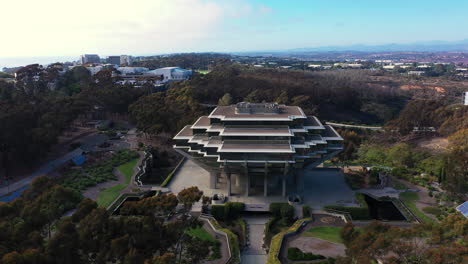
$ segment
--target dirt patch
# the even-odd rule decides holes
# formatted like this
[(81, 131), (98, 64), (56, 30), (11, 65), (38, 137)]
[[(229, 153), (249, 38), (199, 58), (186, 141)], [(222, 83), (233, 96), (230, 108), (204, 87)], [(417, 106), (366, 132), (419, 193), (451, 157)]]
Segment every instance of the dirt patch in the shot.
[(293, 241), (292, 240), (288, 247), (296, 247), (300, 249), (304, 252), (311, 252), (314, 254), (322, 255), (327, 257), (331, 257), (344, 256), (345, 254), (345, 246), (341, 244), (338, 244), (326, 241), (311, 237), (299, 237)]
[(439, 137), (433, 137), (431, 138), (423, 138), (415, 140), (414, 143), (416, 143), (418, 147), (424, 150), (428, 151), (432, 153), (440, 153), (446, 150), (447, 147), (449, 142), (447, 138)]

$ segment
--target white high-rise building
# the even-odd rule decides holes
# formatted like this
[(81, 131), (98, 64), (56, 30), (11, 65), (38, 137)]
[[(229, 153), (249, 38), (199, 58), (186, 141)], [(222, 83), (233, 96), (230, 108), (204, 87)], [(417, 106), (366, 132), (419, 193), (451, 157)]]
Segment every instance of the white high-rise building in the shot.
[(125, 65), (130, 66), (132, 62), (132, 60), (131, 56), (127, 55), (121, 55), (120, 58), (120, 65)]
[(468, 105), (468, 91), (466, 92), (464, 92), (463, 95), (464, 95), (463, 98), (464, 105)]

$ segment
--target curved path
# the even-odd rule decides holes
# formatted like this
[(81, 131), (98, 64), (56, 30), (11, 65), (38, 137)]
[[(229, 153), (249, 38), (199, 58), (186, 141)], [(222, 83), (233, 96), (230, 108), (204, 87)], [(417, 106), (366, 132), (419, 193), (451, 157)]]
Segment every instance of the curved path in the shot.
[(214, 231), (210, 224), (209, 224), (205, 221), (203, 221), (203, 228), (208, 232), (216, 239), (221, 243), (221, 256), (223, 256), (219, 259), (213, 260), (208, 260), (203, 263), (208, 264), (224, 264), (228, 262), (229, 260), (229, 252), (228, 241), (227, 241), (225, 236), (219, 234)]
[(354, 128), (362, 129), (373, 130), (377, 130), (375, 131), (383, 130), (383, 127), (379, 126), (373, 126), (357, 125), (353, 125), (338, 123), (330, 122), (326, 122), (327, 125), (331, 125), (333, 127), (337, 127)]
[[(118, 184), (126, 184), (126, 179), (124, 175), (117, 169), (119, 168), (114, 168), (113, 172), (117, 177), (116, 181), (113, 180), (104, 182), (89, 188), (82, 192), (84, 196), (93, 200), (97, 200), (101, 191), (105, 189), (109, 188)], [(142, 161), (144, 157), (144, 153), (138, 152), (140, 156), (136, 164), (133, 169), (133, 174), (130, 182), (125, 189), (124, 189), (119, 193), (125, 193), (132, 192), (133, 189), (138, 188), (142, 188), (141, 186), (137, 186), (134, 182), (134, 178), (138, 172), (138, 168)]]

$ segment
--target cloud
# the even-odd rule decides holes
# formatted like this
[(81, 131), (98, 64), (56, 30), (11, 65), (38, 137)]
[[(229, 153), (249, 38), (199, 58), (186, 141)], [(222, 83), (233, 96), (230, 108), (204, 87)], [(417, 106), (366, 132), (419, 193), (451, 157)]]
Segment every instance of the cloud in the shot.
[(102, 54), (141, 53), (153, 53), (170, 52), (189, 46), (195, 46), (214, 32), (221, 30), (222, 21), (226, 11), (216, 1), (200, 0), (173, 0), (169, 1), (151, 0), (86, 0), (74, 1), (52, 0), (27, 0), (25, 1), (9, 1), (3, 5), (3, 10), (11, 10), (11, 12), (2, 12), (0, 19), (0, 24), (9, 26), (2, 27), (2, 35), (7, 37), (0, 42), (0, 56), (65, 55), (74, 55), (82, 53), (94, 52)]

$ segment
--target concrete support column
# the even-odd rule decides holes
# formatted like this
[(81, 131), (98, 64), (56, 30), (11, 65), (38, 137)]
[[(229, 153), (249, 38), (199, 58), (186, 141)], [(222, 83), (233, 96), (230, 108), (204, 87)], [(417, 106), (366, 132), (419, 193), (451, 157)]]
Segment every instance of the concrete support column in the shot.
[(218, 172), (210, 171), (210, 188), (212, 189), (216, 189), (217, 187), (217, 178), (218, 178), (217, 176)]
[(245, 196), (249, 196), (250, 182), (250, 176), (247, 171), (246, 176), (246, 189)]
[(231, 196), (231, 173), (226, 173), (227, 179), (227, 195), (230, 196)]
[(268, 195), (268, 164), (269, 163), (265, 162), (264, 169), (264, 196), (267, 197)]
[(282, 196), (285, 197), (286, 197), (286, 183), (287, 177), (289, 173), (289, 167), (290, 167), (289, 163), (285, 163), (285, 164), (282, 177), (281, 176), (282, 180)]
[(282, 178), (282, 196), (285, 197), (286, 197), (286, 175), (283, 175)]
[(244, 167), (244, 173), (246, 177), (246, 185), (245, 196), (249, 196), (250, 182), (250, 177), (248, 171), (248, 165), (246, 161), (245, 161), (243, 165)]
[(234, 176), (235, 180), (235, 187), (240, 187), (240, 175), (239, 174), (235, 174), (235, 178)]

